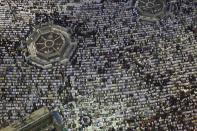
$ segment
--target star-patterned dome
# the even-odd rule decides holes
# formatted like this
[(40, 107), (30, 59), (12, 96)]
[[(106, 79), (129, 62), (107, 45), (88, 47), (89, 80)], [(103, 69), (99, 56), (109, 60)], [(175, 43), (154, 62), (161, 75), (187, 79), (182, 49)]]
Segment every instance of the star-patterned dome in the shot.
[(164, 13), (164, 8), (165, 6), (164, 1), (160, 0), (139, 0), (138, 2), (137, 0), (136, 6), (142, 16), (147, 17), (153, 18), (154, 19), (163, 15)]
[(43, 27), (35, 29), (28, 39), (27, 40), (28, 50), (30, 54), (30, 55), (28, 58), (35, 64), (44, 68), (47, 67), (48, 67), (54, 62), (60, 61), (60, 62), (64, 63), (68, 61), (70, 56), (71, 56), (76, 46), (76, 44), (71, 42), (71, 41), (67, 32), (65, 28), (55, 25), (47, 25), (43, 26)]

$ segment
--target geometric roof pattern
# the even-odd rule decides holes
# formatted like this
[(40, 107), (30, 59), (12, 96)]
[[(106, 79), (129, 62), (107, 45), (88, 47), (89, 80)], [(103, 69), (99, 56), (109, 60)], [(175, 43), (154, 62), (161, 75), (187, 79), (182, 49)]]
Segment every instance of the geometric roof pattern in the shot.
[(157, 18), (163, 16), (164, 14), (165, 5), (163, 0), (139, 0), (136, 2), (136, 6), (139, 12), (142, 16), (142, 18), (147, 18), (147, 17), (151, 20), (157, 20)]
[(34, 29), (33, 33), (27, 38), (27, 43), (28, 51), (30, 55), (27, 58), (34, 64), (43, 68), (46, 68), (51, 67), (52, 63), (56, 62), (60, 62), (66, 64), (76, 47), (76, 43), (71, 42), (69, 35), (67, 32), (67, 30), (63, 27), (57, 25), (53, 25), (49, 24), (51, 25), (46, 25), (39, 28)]

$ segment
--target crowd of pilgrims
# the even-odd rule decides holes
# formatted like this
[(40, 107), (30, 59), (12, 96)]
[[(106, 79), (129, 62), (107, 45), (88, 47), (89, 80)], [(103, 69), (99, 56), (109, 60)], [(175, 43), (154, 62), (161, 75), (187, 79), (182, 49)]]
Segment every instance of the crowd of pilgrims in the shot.
[[(34, 12), (30, 15), (32, 17), (27, 24), (24, 20), (23, 24), (16, 27), (17, 21), (12, 21), (12, 25), (5, 25), (7, 28), (0, 30), (1, 37), (0, 42), (0, 127), (4, 127), (18, 120), (19, 121), (32, 112), (46, 105), (51, 110), (58, 108), (64, 120), (66, 127), (72, 131), (87, 130), (91, 127), (92, 130), (113, 131), (172, 131), (181, 130), (194, 131), (197, 127), (197, 111), (197, 97), (196, 93), (197, 89), (197, 57), (197, 29), (196, 25), (197, 18), (196, 13), (197, 3), (193, 0), (186, 0), (166, 1), (166, 14), (157, 22), (153, 22), (139, 21), (139, 13), (134, 6), (135, 1), (129, 0), (115, 1), (111, 0), (107, 1), (88, 2), (84, 2), (79, 6), (69, 6), (66, 11), (56, 7), (65, 4), (62, 0), (57, 2), (53, 1), (48, 2), (44, 1), (38, 4), (36, 1), (32, 1), (23, 0), (27, 3), (17, 3), (18, 7), (23, 6), (32, 10), (40, 5), (46, 5), (39, 8), (40, 12)], [(25, 38), (32, 32), (34, 26), (45, 22), (50, 22), (67, 28), (73, 40), (77, 42), (77, 47), (67, 66), (56, 63), (50, 69), (43, 69), (34, 65), (24, 57), (26, 50)], [(89, 115), (92, 121), (87, 124), (80, 124), (79, 118), (84, 115)], [(50, 13), (45, 11), (45, 9), (52, 8)], [(20, 8), (16, 8), (16, 12), (20, 12)]]

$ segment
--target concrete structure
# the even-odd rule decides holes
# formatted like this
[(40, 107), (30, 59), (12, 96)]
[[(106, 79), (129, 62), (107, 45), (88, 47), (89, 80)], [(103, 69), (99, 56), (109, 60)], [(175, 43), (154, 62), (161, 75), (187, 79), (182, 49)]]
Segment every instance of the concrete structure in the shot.
[(57, 111), (50, 112), (47, 107), (43, 107), (35, 111), (31, 114), (29, 116), (25, 117), (23, 121), (18, 121), (5, 128), (1, 129), (1, 131), (46, 131), (50, 130), (55, 129), (58, 131), (62, 131), (63, 127), (63, 122), (61, 117)]
[(3, 129), (0, 131), (30, 131), (28, 130), (34, 131), (41, 130), (42, 128), (42, 130), (49, 125), (52, 124), (53, 120), (52, 122), (52, 117), (49, 111), (46, 107), (44, 107), (34, 112), (25, 118), (23, 122), (18, 121)]
[(164, 1), (160, 0), (139, 0), (135, 3), (137, 4), (135, 5), (142, 16), (141, 15), (140, 19), (150, 21), (157, 21), (160, 16), (161, 18), (164, 14), (164, 12), (165, 6)]
[(57, 25), (56, 25), (49, 24), (45, 25), (40, 28), (35, 28), (32, 34), (28, 37), (27, 42), (28, 51), (30, 55), (26, 57), (28, 58), (27, 59), (31, 61), (34, 64), (38, 66), (43, 68), (47, 68), (52, 66), (52, 63), (59, 62), (65, 64), (67, 63), (74, 50), (75, 50), (76, 44), (71, 42), (69, 34), (68, 34), (66, 29)]

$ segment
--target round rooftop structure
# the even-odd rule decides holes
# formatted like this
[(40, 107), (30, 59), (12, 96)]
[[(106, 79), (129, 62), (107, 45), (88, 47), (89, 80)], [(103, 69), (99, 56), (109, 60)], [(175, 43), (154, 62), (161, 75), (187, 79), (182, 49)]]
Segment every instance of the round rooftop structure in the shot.
[(157, 18), (162, 16), (163, 14), (164, 16), (164, 11), (165, 5), (163, 0), (139, 0), (136, 2), (136, 6), (142, 16), (142, 20), (143, 18), (145, 19), (149, 19), (151, 21), (157, 20)]
[(60, 62), (66, 64), (76, 47), (76, 44), (72, 42), (71, 43), (70, 37), (65, 28), (57, 25), (46, 25), (39, 28), (36, 28), (33, 32), (28, 38), (27, 41), (28, 51), (30, 55), (27, 58), (32, 61), (32, 63), (43, 68), (51, 67), (53, 62)]

